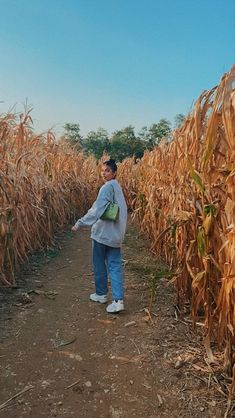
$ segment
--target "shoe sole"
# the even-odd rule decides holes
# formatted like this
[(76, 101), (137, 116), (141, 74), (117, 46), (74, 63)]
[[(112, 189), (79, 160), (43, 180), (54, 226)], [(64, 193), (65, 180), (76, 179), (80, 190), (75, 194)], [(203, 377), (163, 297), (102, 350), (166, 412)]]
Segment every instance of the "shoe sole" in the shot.
[(100, 300), (94, 300), (90, 298), (90, 301), (97, 303), (99, 303), (104, 304), (108, 302), (107, 300), (102, 301)]
[(108, 311), (106, 308), (106, 312), (110, 314), (117, 314), (125, 311), (125, 309), (123, 309), (116, 311)]

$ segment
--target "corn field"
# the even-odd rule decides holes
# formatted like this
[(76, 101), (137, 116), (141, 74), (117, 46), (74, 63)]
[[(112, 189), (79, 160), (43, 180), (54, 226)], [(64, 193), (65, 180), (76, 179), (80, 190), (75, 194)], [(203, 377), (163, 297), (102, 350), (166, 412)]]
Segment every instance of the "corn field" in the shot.
[(163, 142), (151, 152), (146, 152), (143, 158), (137, 162), (132, 159), (125, 160), (119, 167), (119, 178), (133, 212), (133, 217), (138, 223), (141, 229), (150, 238), (153, 252), (166, 260), (175, 273), (174, 279), (177, 289), (179, 301), (191, 300), (193, 322), (195, 322), (200, 311), (204, 314), (206, 331), (204, 342), (209, 360), (214, 361), (209, 342), (217, 340), (220, 346), (224, 348), (224, 367), (232, 378), (231, 392), (235, 387), (235, 233), (235, 65), (231, 71), (223, 76), (219, 85), (209, 91), (204, 91), (196, 102), (192, 112), (186, 119), (181, 127), (173, 132), (173, 141), (169, 143)]
[(28, 254), (38, 249), (43, 248), (52, 243), (54, 233), (75, 217), (85, 212), (96, 196), (99, 181), (96, 164), (93, 158), (84, 159), (83, 155), (76, 152), (63, 143), (56, 143), (53, 133), (49, 132), (45, 135), (35, 136), (32, 132), (30, 114), (26, 113), (18, 118), (11, 114), (0, 116), (0, 254), (0, 280), (4, 285), (13, 286), (15, 281), (14, 276), (16, 267), (19, 263), (26, 260)]
[[(163, 142), (151, 152), (146, 152), (141, 160), (127, 159), (119, 165), (119, 179), (133, 214), (141, 229), (150, 239), (152, 251), (160, 258), (164, 258), (174, 272), (174, 279), (180, 303), (186, 300), (191, 302), (193, 322), (196, 322), (199, 313), (203, 312), (206, 332), (204, 342), (209, 360), (213, 363), (213, 354), (209, 343), (216, 340), (224, 351), (224, 369), (232, 376), (231, 397), (235, 387), (235, 183), (235, 66), (223, 76), (219, 85), (209, 91), (204, 91), (196, 102), (193, 110), (181, 127), (173, 132), (173, 140), (169, 143)], [(95, 199), (100, 182), (96, 163), (92, 157), (86, 159), (61, 141), (57, 142), (51, 132), (37, 136), (32, 132), (30, 114), (26, 113), (18, 120), (16, 115), (0, 115), (0, 282), (11, 287), (15, 282), (14, 276), (17, 265), (26, 260), (29, 253), (52, 244), (54, 233), (87, 209)]]

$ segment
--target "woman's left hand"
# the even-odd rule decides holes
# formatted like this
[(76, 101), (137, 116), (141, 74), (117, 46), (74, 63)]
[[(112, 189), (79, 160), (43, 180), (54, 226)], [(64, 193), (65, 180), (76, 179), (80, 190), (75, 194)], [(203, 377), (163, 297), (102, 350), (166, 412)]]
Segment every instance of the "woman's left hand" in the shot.
[(74, 225), (71, 229), (72, 231), (76, 232), (78, 229), (78, 227)]

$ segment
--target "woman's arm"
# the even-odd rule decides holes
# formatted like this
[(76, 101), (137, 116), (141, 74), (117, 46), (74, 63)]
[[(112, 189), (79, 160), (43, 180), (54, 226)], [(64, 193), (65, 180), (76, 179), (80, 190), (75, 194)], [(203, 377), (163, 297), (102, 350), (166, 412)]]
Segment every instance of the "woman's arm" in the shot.
[(99, 192), (96, 200), (93, 204), (92, 206), (84, 216), (78, 220), (72, 228), (73, 231), (76, 231), (79, 227), (84, 226), (90, 226), (94, 224), (102, 215), (110, 202), (112, 202), (112, 187), (107, 187), (106, 183), (104, 186), (102, 186)]

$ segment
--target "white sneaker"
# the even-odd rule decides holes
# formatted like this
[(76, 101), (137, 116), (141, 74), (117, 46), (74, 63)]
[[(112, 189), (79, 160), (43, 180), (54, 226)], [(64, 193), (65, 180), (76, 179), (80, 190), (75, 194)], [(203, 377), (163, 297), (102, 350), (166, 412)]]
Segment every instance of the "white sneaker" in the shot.
[(123, 300), (119, 300), (115, 301), (115, 299), (106, 309), (107, 312), (110, 313), (117, 313), (124, 310), (124, 304)]
[(90, 300), (96, 302), (103, 303), (107, 303), (107, 295), (98, 295), (95, 293), (91, 294), (90, 295)]

